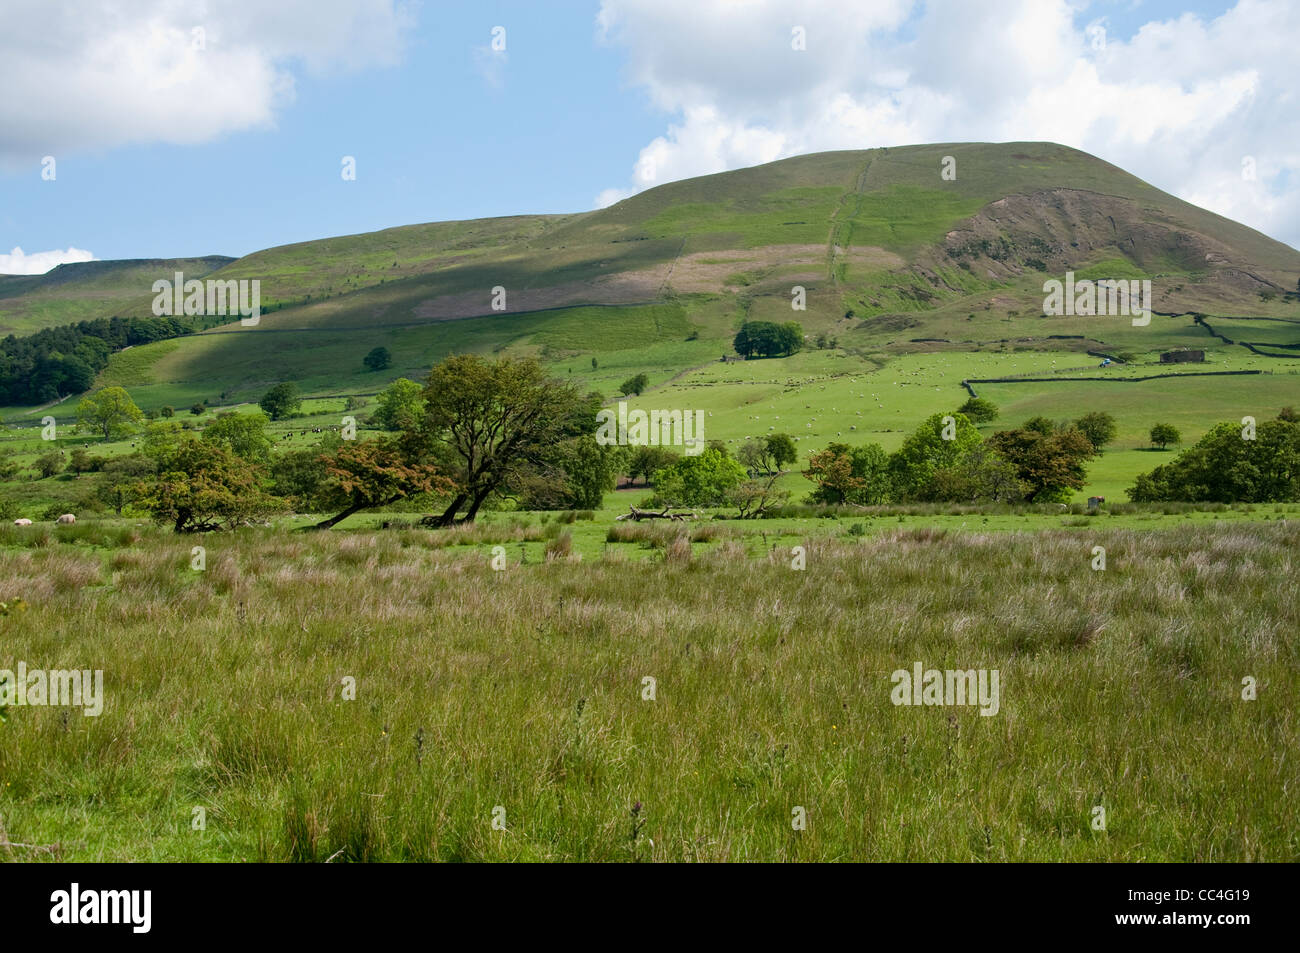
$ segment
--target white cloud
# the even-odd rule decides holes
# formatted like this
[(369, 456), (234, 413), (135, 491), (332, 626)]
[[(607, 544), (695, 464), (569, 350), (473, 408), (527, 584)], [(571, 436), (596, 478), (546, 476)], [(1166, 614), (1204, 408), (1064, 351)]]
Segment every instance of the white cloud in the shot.
[[(1097, 44), (1089, 26), (1107, 27), (1104, 18), (1088, 14), (1088, 0), (1005, 0), (996, 4), (973, 4), (960, 0), (893, 0), (846, 4), (838, 0), (603, 0), (596, 24), (604, 41), (626, 48), (628, 77), (668, 116), (666, 131), (644, 147), (631, 168), (630, 190), (808, 152), (925, 142), (1051, 140), (1092, 152), (1164, 189), (1300, 247), (1300, 111), (1296, 110), (1295, 36), (1300, 35), (1300, 5), (1285, 0), (1243, 0), (1212, 21), (1191, 14), (1147, 24), (1127, 40), (1110, 35)], [(807, 49), (791, 49), (792, 27), (803, 26)], [(1256, 180), (1241, 177), (1244, 156), (1256, 158)], [(601, 200), (621, 191), (606, 188)]]
[(293, 98), (294, 67), (313, 71), (358, 69), (398, 62), (412, 18), (405, 0), (225, 0), (217, 5), (203, 0), (133, 0), (128, 4), (101, 1), (62, 5), (43, 0), (6, 0), (0, 37), (0, 160), (34, 162), (42, 156), (142, 142), (200, 143), (232, 131), (272, 125), (277, 108)]
[(10, 254), (0, 254), (0, 275), (34, 275), (43, 274), (61, 264), (96, 260), (92, 252), (71, 247), (65, 250), (54, 250), (25, 254), (20, 247), (15, 247)]
[(607, 207), (633, 195), (636, 190), (632, 189), (628, 189), (608, 188), (600, 192), (595, 199), (594, 207), (598, 209)]

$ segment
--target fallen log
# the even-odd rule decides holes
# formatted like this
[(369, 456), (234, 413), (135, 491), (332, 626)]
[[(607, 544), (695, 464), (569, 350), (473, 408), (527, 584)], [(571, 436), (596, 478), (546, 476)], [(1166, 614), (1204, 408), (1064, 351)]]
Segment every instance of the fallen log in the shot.
[(634, 506), (630, 506), (630, 512), (616, 517), (616, 521), (631, 520), (639, 522), (643, 520), (666, 519), (673, 521), (682, 522), (689, 518), (694, 518), (695, 514), (669, 513), (671, 507), (665, 507), (662, 511), (642, 510)]

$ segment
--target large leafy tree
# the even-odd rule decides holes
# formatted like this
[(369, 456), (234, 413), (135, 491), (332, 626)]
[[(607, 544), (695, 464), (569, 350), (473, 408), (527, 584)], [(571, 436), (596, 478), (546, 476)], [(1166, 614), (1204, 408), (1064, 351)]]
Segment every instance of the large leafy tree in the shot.
[(417, 430), (410, 433), (404, 446), (431, 455), (454, 485), (451, 501), (441, 515), (430, 519), (433, 525), (448, 526), (458, 521), (471, 522), (491, 494), (505, 489), (524, 474), (552, 462), (557, 445), (571, 437), (595, 434), (599, 394), (582, 395), (573, 384), (548, 377), (539, 363), (532, 359), (504, 359), (494, 362), (475, 354), (451, 356), (432, 369), (424, 390), (425, 414)]
[(1027, 497), (1034, 502), (1062, 502), (1069, 499), (1071, 491), (1083, 488), (1086, 477), (1086, 462), (1098, 452), (1083, 432), (1072, 426), (1047, 432), (1027, 427), (995, 433), (989, 438), (988, 445), (1015, 468), (1017, 478), (1024, 484)]
[(133, 431), (135, 425), (144, 420), (144, 414), (135, 404), (125, 389), (119, 386), (111, 386), (85, 397), (78, 403), (78, 424), (101, 435), (105, 441), (126, 435)]
[(804, 336), (802, 326), (796, 322), (787, 322), (780, 324), (762, 321), (745, 321), (733, 340), (733, 346), (737, 353), (747, 358), (752, 356), (763, 357), (794, 354), (802, 348)]
[(1178, 443), (1181, 439), (1181, 432), (1171, 424), (1160, 423), (1153, 426), (1150, 432), (1150, 440), (1153, 445), (1157, 445), (1164, 450), (1170, 443)]
[(330, 528), (350, 516), (365, 509), (390, 505), (406, 498), (428, 493), (445, 492), (451, 488), (451, 483), (431, 464), (410, 461), (398, 441), (391, 439), (376, 439), (363, 441), (343, 441), (333, 453), (323, 457), (324, 477), (315, 494), (323, 505), (341, 509), (337, 514), (315, 525), (318, 529)]
[(203, 429), (202, 439), (211, 443), (217, 443), (244, 459), (263, 464), (269, 460), (274, 442), (266, 430), (269, 419), (262, 413), (247, 414), (228, 412), (220, 415)]
[(753, 475), (768, 474), (795, 462), (797, 458), (797, 451), (791, 437), (783, 433), (772, 433), (760, 438), (750, 438), (738, 450), (737, 457)]
[(274, 386), (264, 394), (259, 403), (262, 410), (273, 420), (279, 420), (295, 415), (301, 406), (301, 399), (296, 385), (292, 382), (283, 382)]
[(638, 373), (638, 374), (624, 382), (620, 386), (619, 391), (621, 395), (625, 396), (640, 395), (649, 385), (648, 376), (644, 373)]
[(111, 458), (104, 463), (101, 475), (95, 487), (95, 496), (99, 501), (112, 508), (117, 515), (121, 516), (125, 508), (137, 501), (143, 492), (144, 481), (155, 472), (155, 461), (145, 454), (135, 453)]
[(695, 456), (683, 456), (670, 466), (658, 471), (654, 478), (656, 496), (670, 504), (682, 506), (715, 506), (726, 502), (729, 492), (746, 480), (747, 475), (742, 465), (717, 449), (710, 448)]
[(1074, 422), (1074, 426), (1088, 438), (1096, 450), (1100, 453), (1104, 446), (1114, 440), (1118, 432), (1117, 424), (1113, 416), (1104, 412), (1092, 412), (1082, 416)]
[(602, 446), (590, 437), (585, 435), (562, 441), (543, 464), (524, 473), (508, 488), (517, 495), (521, 506), (527, 509), (597, 509), (602, 505), (605, 492), (614, 489), (618, 474), (627, 468), (628, 447)]
[(797, 461), (797, 453), (792, 439), (787, 434), (770, 434), (759, 440), (749, 439), (738, 454), (739, 461), (748, 469), (750, 478), (728, 492), (728, 499), (738, 507), (740, 518), (761, 518), (771, 510), (784, 504), (789, 499), (790, 491), (776, 488), (777, 481), (788, 472), (784, 467)]
[(633, 484), (638, 476), (648, 485), (656, 472), (674, 463), (680, 455), (663, 446), (640, 445), (632, 448), (627, 461), (626, 472)]
[(942, 414), (932, 415), (919, 426), (890, 457), (889, 468), (896, 497), (902, 501), (921, 500), (927, 497), (935, 472), (957, 466), (965, 455), (981, 444), (982, 438), (972, 422), (962, 412), (951, 415), (951, 423), (946, 423)]
[(1016, 468), (987, 445), (982, 445), (973, 448), (952, 466), (936, 470), (932, 475), (930, 484), (922, 497), (931, 502), (986, 503), (1008, 503), (1021, 501), (1029, 490), (1019, 478)]
[(148, 510), (157, 522), (172, 525), (176, 532), (186, 532), (227, 529), (263, 520), (281, 510), (281, 503), (261, 488), (262, 469), (217, 443), (198, 440), (189, 434), (174, 444), (162, 449), (158, 458), (156, 476), (135, 487), (139, 505)]
[(892, 484), (889, 468), (889, 460), (883, 449), (875, 443), (854, 447), (841, 443), (833, 443), (824, 450), (812, 455), (804, 475), (817, 486), (808, 498), (813, 503), (875, 505), (890, 501), (892, 493)]
[(372, 371), (377, 371), (385, 369), (391, 366), (392, 362), (391, 354), (386, 347), (380, 346), (372, 349), (363, 359), (363, 363), (366, 368)]
[(424, 412), (423, 399), (423, 388), (417, 382), (404, 378), (399, 378), (387, 386), (377, 397), (377, 407), (371, 418), (373, 423), (385, 430), (400, 431), (415, 429), (419, 424)]

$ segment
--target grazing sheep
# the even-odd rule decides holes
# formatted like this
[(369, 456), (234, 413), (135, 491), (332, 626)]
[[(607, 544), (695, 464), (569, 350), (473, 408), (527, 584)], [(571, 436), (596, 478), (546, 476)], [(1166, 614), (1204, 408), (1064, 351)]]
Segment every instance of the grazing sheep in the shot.
[(58, 517), (56, 523), (62, 525), (68, 525), (75, 524), (77, 518), (72, 514), (63, 514)]
[(29, 526), (33, 524), (33, 521), (30, 519), (24, 518), (14, 519), (14, 526)]

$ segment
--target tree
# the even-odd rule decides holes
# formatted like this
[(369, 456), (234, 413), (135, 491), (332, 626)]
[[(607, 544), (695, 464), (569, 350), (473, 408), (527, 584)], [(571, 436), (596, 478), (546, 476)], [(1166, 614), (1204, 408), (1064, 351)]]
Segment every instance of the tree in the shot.
[(1086, 436), (1099, 454), (1105, 445), (1113, 441), (1118, 432), (1117, 423), (1112, 415), (1102, 412), (1091, 412), (1083, 416), (1074, 422), (1074, 426)]
[(324, 504), (342, 509), (336, 515), (316, 524), (317, 529), (327, 529), (361, 510), (390, 505), (410, 496), (450, 490), (451, 482), (440, 475), (434, 465), (409, 462), (403, 449), (395, 439), (375, 439), (362, 441), (346, 441), (323, 460), (325, 479), (316, 493)]
[(1180, 431), (1171, 424), (1155, 424), (1150, 430), (1150, 442), (1163, 450), (1171, 443), (1177, 444), (1181, 441)]
[(986, 444), (973, 448), (953, 465), (935, 471), (924, 497), (930, 502), (985, 503), (1012, 503), (1022, 501), (1030, 490), (1019, 478), (1016, 468)]
[(140, 498), (146, 478), (155, 472), (155, 462), (145, 454), (135, 453), (109, 458), (103, 465), (101, 478), (95, 488), (95, 496), (101, 502), (112, 509), (120, 517), (124, 509)]
[(296, 385), (292, 382), (284, 382), (274, 386), (264, 394), (259, 403), (262, 410), (273, 420), (280, 420), (297, 414), (301, 406), (301, 400)]
[[(797, 452), (789, 435), (773, 433), (757, 440), (751, 438), (740, 448), (737, 457), (746, 468), (751, 478), (730, 490), (727, 498), (738, 507), (740, 518), (760, 518), (772, 509), (785, 503), (790, 495), (789, 491), (775, 489), (776, 481), (787, 472), (784, 467), (797, 461)], [(763, 479), (755, 479), (759, 473), (763, 473)]]
[(633, 483), (639, 475), (648, 486), (656, 471), (672, 465), (680, 455), (662, 446), (640, 445), (633, 448), (628, 460), (626, 472)]
[(183, 432), (181, 424), (175, 421), (155, 421), (146, 425), (142, 441), (142, 451), (153, 459), (159, 459), (165, 452), (174, 448), (181, 440)]
[(993, 402), (985, 398), (971, 397), (956, 412), (963, 414), (969, 419), (976, 424), (993, 422), (999, 415), (999, 410)]
[(50, 451), (37, 457), (32, 464), (41, 478), (49, 478), (58, 473), (63, 467), (63, 457), (58, 451)]
[(517, 494), (522, 508), (543, 510), (566, 509), (597, 509), (602, 505), (605, 492), (614, 488), (617, 476), (626, 466), (628, 448), (614, 445), (602, 446), (586, 435), (564, 440), (542, 465), (524, 472), (512, 482), (510, 489)]
[(100, 434), (105, 441), (131, 433), (134, 425), (143, 421), (144, 415), (131, 399), (126, 390), (119, 386), (110, 386), (81, 399), (77, 409), (79, 425)]
[(239, 457), (219, 444), (198, 440), (190, 434), (163, 451), (157, 461), (157, 472), (152, 478), (135, 485), (139, 503), (160, 523), (170, 523), (177, 533), (228, 529), (266, 519), (281, 509), (281, 504), (263, 490), (260, 484), (261, 468)]
[(1025, 494), (1033, 502), (1063, 502), (1069, 499), (1071, 491), (1081, 489), (1086, 479), (1086, 461), (1097, 454), (1095, 448), (1083, 432), (1073, 427), (1053, 431), (1049, 434), (1027, 427), (995, 433), (988, 440), (988, 446), (1014, 467), (1016, 476), (1024, 485)]
[(284, 499), (298, 512), (309, 512), (319, 506), (320, 491), (327, 478), (325, 465), (335, 447), (326, 448), (319, 446), (296, 449), (278, 454), (273, 458), (271, 469), (273, 494)]
[(391, 354), (386, 347), (380, 346), (372, 349), (363, 359), (363, 363), (366, 368), (372, 371), (378, 371), (386, 369), (391, 366), (392, 362)]
[(455, 486), (453, 499), (441, 515), (429, 520), (436, 526), (449, 526), (458, 520), (471, 523), (488, 496), (507, 486), (523, 472), (546, 463), (557, 445), (567, 438), (596, 432), (600, 394), (581, 395), (571, 383), (548, 377), (536, 359), (503, 359), (493, 363), (476, 354), (450, 356), (432, 369), (424, 390), (425, 414), (419, 428), (409, 438), (438, 461)]
[(202, 439), (211, 443), (217, 443), (246, 460), (257, 463), (266, 463), (270, 458), (274, 442), (266, 431), (268, 419), (264, 413), (247, 414), (228, 412), (220, 415), (203, 430)]
[(71, 454), (66, 469), (69, 473), (80, 474), (99, 470), (103, 462), (103, 457), (92, 457), (84, 448), (75, 448)]
[(377, 397), (377, 407), (371, 418), (374, 424), (387, 431), (402, 431), (416, 429), (424, 413), (423, 388), (417, 382), (404, 378), (398, 378), (391, 383)]
[(760, 321), (745, 321), (733, 340), (733, 346), (737, 353), (747, 358), (752, 356), (763, 357), (790, 355), (802, 349), (804, 337), (802, 326), (796, 322), (787, 322), (782, 324)]
[(790, 496), (790, 491), (775, 488), (775, 483), (781, 474), (772, 474), (761, 480), (747, 480), (729, 490), (726, 495), (727, 500), (737, 506), (739, 515), (741, 519), (761, 518), (774, 509), (785, 504)]
[(1058, 430), (1057, 426), (1051, 419), (1044, 416), (1035, 416), (1024, 423), (1021, 429), (1038, 433), (1044, 436), (1050, 436)]
[(629, 379), (622, 384), (619, 389), (620, 394), (624, 396), (636, 395), (639, 396), (648, 386), (648, 376), (644, 373), (638, 373), (637, 375)]
[(726, 503), (728, 492), (746, 480), (746, 473), (739, 463), (715, 449), (707, 449), (698, 455), (681, 457), (675, 463), (657, 472), (654, 477), (656, 496), (673, 506), (716, 506)]
[(195, 404), (190, 407), (190, 413), (195, 416), (202, 415), (206, 410), (206, 406), (200, 402)]
[(772, 470), (779, 469), (793, 463), (797, 460), (797, 452), (792, 439), (788, 434), (780, 433), (767, 434), (763, 441), (764, 454), (763, 461), (766, 470)]
[(1243, 439), (1240, 423), (1228, 422), (1218, 424), (1196, 443), (1171, 462), (1138, 477), (1127, 493), (1133, 502), (1214, 502), (1227, 503), (1294, 502), (1300, 499), (1300, 424), (1282, 420), (1271, 420), (1259, 424), (1253, 440)]
[(1277, 419), (1292, 423), (1300, 422), (1300, 412), (1298, 412), (1291, 406), (1287, 406), (1282, 408), (1279, 412)]
[(901, 447), (890, 456), (889, 464), (895, 495), (901, 501), (925, 499), (934, 471), (954, 467), (963, 456), (982, 442), (982, 437), (967, 417), (961, 413), (950, 415), (951, 423), (945, 425), (945, 415), (935, 414), (922, 423), (915, 432), (907, 437)]
[(175, 410), (172, 406), (166, 405), (160, 409), (160, 415), (165, 418), (170, 418), (175, 416)]
[(878, 444), (870, 444), (854, 447), (841, 443), (833, 443), (824, 450), (811, 456), (808, 469), (802, 474), (817, 485), (809, 497), (810, 502), (828, 504), (878, 505), (889, 501), (892, 494), (892, 484), (889, 468), (889, 458)]

